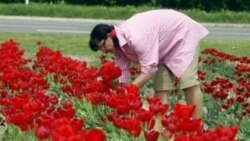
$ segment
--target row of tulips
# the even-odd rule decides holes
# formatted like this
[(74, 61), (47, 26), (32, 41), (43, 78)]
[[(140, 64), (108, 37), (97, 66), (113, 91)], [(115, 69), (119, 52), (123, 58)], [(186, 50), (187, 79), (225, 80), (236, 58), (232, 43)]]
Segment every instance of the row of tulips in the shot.
[[(60, 95), (51, 91), (50, 85), (53, 83), (59, 84), (62, 92), (70, 97), (74, 97), (80, 100), (85, 99), (94, 106), (101, 105), (108, 106), (112, 111), (105, 116), (116, 127), (127, 132), (135, 139), (141, 136), (148, 141), (166, 140), (185, 141), (191, 140), (194, 141), (211, 141), (218, 140), (235, 141), (238, 130), (238, 126), (229, 126), (223, 127), (218, 125), (213, 129), (203, 130), (203, 121), (200, 119), (193, 119), (192, 114), (195, 108), (192, 104), (188, 106), (177, 103), (174, 106), (173, 111), (170, 111), (169, 105), (161, 103), (161, 99), (146, 97), (149, 106), (147, 109), (143, 108), (143, 104), (142, 98), (137, 87), (133, 85), (117, 84), (116, 80), (121, 74), (121, 70), (115, 66), (113, 61), (102, 60), (103, 64), (100, 68), (90, 66), (85, 62), (72, 59), (64, 56), (58, 51), (54, 51), (46, 47), (41, 46), (34, 61), (32, 67), (26, 67), (31, 60), (22, 58), (24, 52), (19, 49), (19, 44), (12, 40), (4, 42), (1, 46), (0, 51), (1, 64), (0, 69), (0, 77), (1, 97), (0, 102), (1, 108), (1, 112), (5, 117), (6, 123), (18, 126), (22, 131), (34, 130), (36, 137), (41, 140), (48, 139), (58, 141), (66, 140), (67, 141), (101, 141), (111, 139), (105, 133), (103, 129), (93, 127), (88, 129), (84, 127), (84, 119), (77, 117), (75, 108), (72, 101), (68, 100), (60, 102)], [(51, 75), (53, 82), (47, 80)], [(106, 122), (100, 120), (100, 124)]]
[(1, 112), (5, 117), (7, 124), (12, 124), (18, 126), (23, 131), (27, 131), (33, 129), (37, 138), (42, 139), (50, 138), (52, 140), (59, 141), (63, 140), (72, 141), (90, 141), (97, 140), (102, 141), (106, 139), (106, 136), (103, 130), (93, 128), (88, 130), (84, 129), (84, 119), (80, 119), (74, 116), (75, 114), (75, 110), (72, 106), (71, 101), (68, 101), (62, 104), (58, 104), (59, 98), (56, 94), (48, 93), (47, 94), (49, 86), (47, 79), (42, 77), (42, 75), (25, 66), (29, 62), (22, 58), (23, 51), (20, 50), (18, 44), (12, 40), (4, 42), (1, 46), (0, 50), (1, 58), (1, 63), (0, 76), (1, 81), (0, 85), (1, 89), (0, 94), (1, 97), (0, 102), (1, 108)]
[[(203, 91), (209, 94), (211, 94), (216, 101), (221, 100), (221, 106), (225, 109), (230, 113), (230, 107), (232, 107), (235, 105), (240, 105), (242, 108), (240, 112), (240, 115), (238, 115), (238, 118), (242, 118), (250, 114), (250, 62), (250, 58), (245, 56), (241, 57), (239, 57), (225, 53), (221, 51), (216, 50), (212, 48), (208, 48), (201, 52), (209, 57), (200, 61), (208, 66), (211, 66), (213, 75), (217, 76), (212, 80), (210, 82), (206, 81), (202, 83), (203, 85)], [(231, 77), (235, 77), (232, 79), (228, 78), (221, 75), (214, 69), (213, 65), (215, 64), (218, 63), (231, 64), (235, 68), (231, 71), (233, 72), (231, 76)], [(206, 74), (205, 72), (199, 71), (199, 76), (202, 80), (206, 80), (205, 78)]]

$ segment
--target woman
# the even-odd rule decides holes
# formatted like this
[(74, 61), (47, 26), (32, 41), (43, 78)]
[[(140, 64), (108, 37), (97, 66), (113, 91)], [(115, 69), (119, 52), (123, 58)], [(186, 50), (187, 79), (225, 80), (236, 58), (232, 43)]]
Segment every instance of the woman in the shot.
[(115, 56), (115, 62), (122, 70), (122, 74), (119, 80), (122, 83), (127, 83), (129, 76), (129, 68), (130, 62), (135, 62), (140, 64), (141, 69), (141, 73), (132, 83), (140, 87), (153, 77), (154, 77), (154, 85), (155, 95), (161, 98), (163, 102), (167, 103), (168, 99), (167, 95), (168, 91), (175, 89), (173, 82), (175, 76), (179, 78), (181, 87), (184, 91), (187, 104), (195, 104), (196, 106), (193, 117), (198, 118), (202, 118), (202, 95), (197, 74), (198, 65), (199, 41), (208, 34), (208, 30), (200, 24), (183, 14), (174, 10), (153, 10), (136, 14), (127, 20), (116, 26), (110, 26), (106, 24), (100, 24), (95, 26), (92, 31), (90, 36), (90, 48), (94, 51), (100, 50), (106, 53), (113, 53)]

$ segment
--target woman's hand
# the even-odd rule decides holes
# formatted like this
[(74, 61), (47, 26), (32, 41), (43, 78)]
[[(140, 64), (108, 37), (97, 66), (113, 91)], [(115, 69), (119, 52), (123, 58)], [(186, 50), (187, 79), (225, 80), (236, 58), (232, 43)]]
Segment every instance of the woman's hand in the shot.
[(143, 85), (155, 75), (155, 71), (154, 73), (146, 74), (141, 74), (131, 83), (139, 87), (141, 87)]

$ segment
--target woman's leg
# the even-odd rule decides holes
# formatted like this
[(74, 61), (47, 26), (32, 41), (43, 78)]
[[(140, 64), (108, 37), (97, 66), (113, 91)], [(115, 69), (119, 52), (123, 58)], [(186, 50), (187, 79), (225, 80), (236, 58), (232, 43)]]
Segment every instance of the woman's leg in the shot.
[(182, 89), (184, 90), (186, 103), (189, 105), (194, 104), (196, 107), (194, 111), (193, 116), (195, 118), (202, 118), (203, 112), (202, 108), (203, 104), (203, 101), (202, 94), (198, 77), (197, 73), (198, 69), (198, 64), (199, 48), (197, 48), (196, 53), (192, 61), (188, 67), (183, 73), (180, 78), (180, 81)]
[(168, 91), (158, 91), (160, 92), (155, 92), (155, 95), (153, 96), (160, 98), (162, 103), (164, 104), (168, 103), (166, 104), (169, 104), (168, 93)]
[(199, 85), (197, 85), (192, 87), (186, 88), (184, 90), (186, 102), (189, 105), (194, 104), (196, 106), (194, 111), (193, 116), (195, 118), (202, 118), (203, 114), (203, 109), (202, 111), (203, 104), (202, 93)]

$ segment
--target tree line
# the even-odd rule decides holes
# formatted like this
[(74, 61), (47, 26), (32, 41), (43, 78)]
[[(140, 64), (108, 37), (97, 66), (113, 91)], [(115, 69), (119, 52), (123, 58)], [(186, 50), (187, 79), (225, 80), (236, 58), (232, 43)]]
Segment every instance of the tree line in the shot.
[[(70, 4), (87, 5), (91, 5), (116, 6), (128, 6), (126, 5), (135, 6), (139, 6), (146, 5), (165, 8), (181, 9), (185, 10), (186, 9), (198, 9), (208, 11), (233, 10), (231, 11), (250, 11), (250, 0), (29, 0), (30, 2), (47, 3), (66, 3)], [(0, 0), (0, 3), (22, 3), (26, 0)]]

